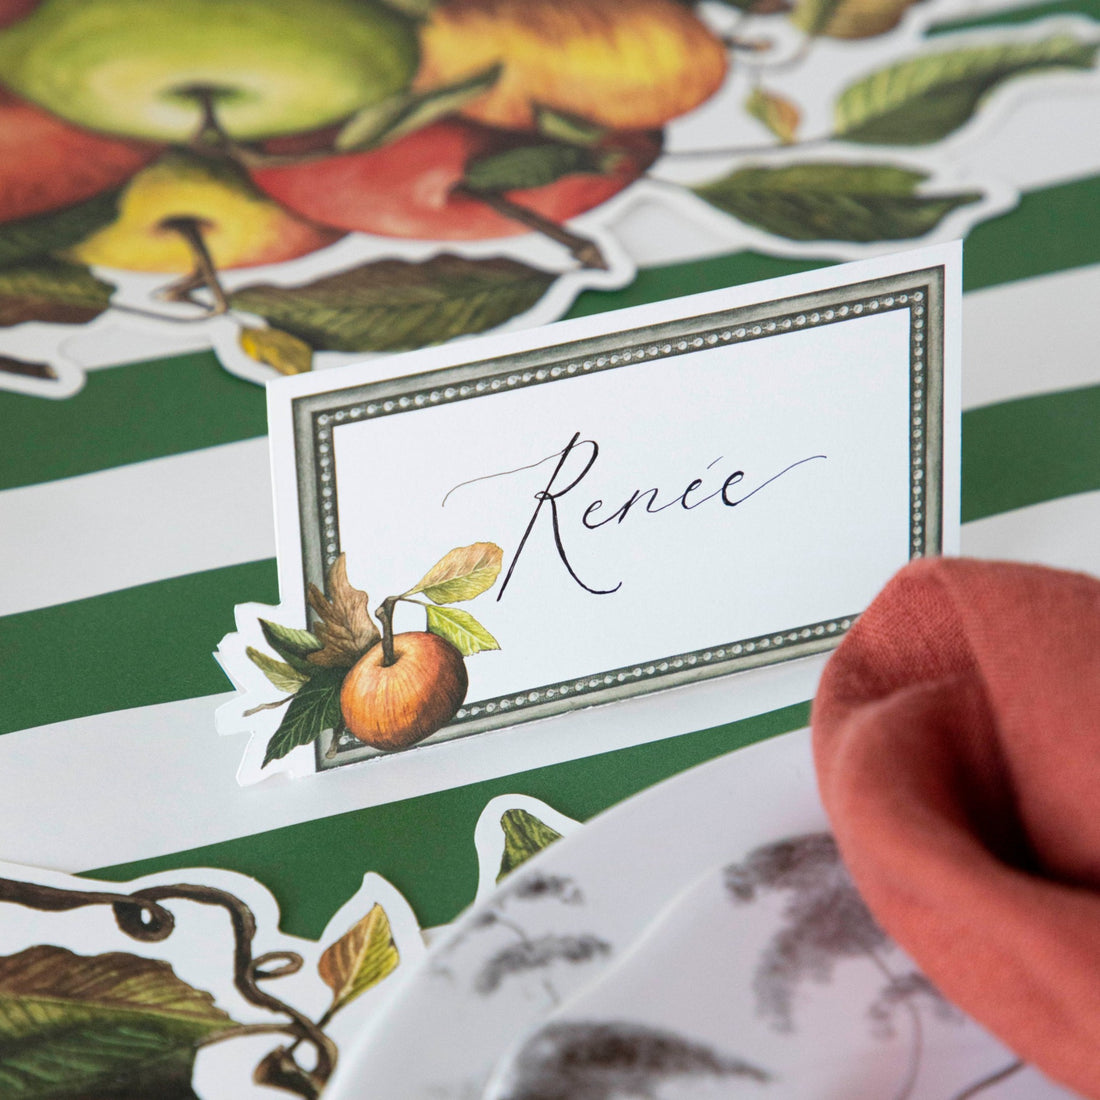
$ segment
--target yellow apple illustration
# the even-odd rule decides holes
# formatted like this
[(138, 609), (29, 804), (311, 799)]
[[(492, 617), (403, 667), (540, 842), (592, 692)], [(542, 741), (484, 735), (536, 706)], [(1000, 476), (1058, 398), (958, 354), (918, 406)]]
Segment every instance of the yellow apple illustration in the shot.
[(195, 240), (200, 238), (216, 270), (279, 262), (308, 253), (335, 241), (341, 234), (299, 219), (257, 191), (243, 171), (233, 162), (174, 149), (134, 176), (120, 198), (118, 218), (68, 250), (66, 257), (81, 263), (148, 272), (187, 273), (195, 268)]
[(135, 0), (44, 0), (25, 17), (0, 32), (0, 71), (6, 84), (20, 95), (79, 125), (115, 134), (169, 141), (187, 141), (202, 127), (208, 102), (222, 130), (234, 139), (248, 140), (321, 127), (336, 122), (405, 88), (417, 65), (417, 48), (412, 21), (376, 0)]
[(494, 127), (532, 129), (539, 106), (576, 116), (613, 130), (657, 130), (670, 120), (700, 105), (719, 89), (727, 73), (726, 47), (688, 7), (676, 0), (618, 0), (596, 4), (588, 0), (444, 0), (433, 9), (421, 29), (421, 64), (414, 85), (424, 90), (455, 82), (497, 63), (504, 67), (494, 86), (461, 109), (463, 115)]

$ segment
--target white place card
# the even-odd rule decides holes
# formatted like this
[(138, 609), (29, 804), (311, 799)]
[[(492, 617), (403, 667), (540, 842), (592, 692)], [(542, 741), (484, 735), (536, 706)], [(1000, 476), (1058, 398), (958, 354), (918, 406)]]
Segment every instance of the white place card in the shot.
[(579, 754), (562, 721), (539, 720), (725, 676), (748, 688), (754, 670), (833, 648), (887, 579), (910, 558), (954, 550), (958, 537), (960, 246), (947, 245), (485, 339), (472, 340), (275, 383), (268, 390), (282, 605), (277, 609), (238, 609), (239, 633), (224, 642), (219, 657), (243, 689), (233, 713), (253, 710), (242, 782), (285, 769), (296, 775), (365, 760), (428, 759), (446, 743), (450, 760), (495, 730), (493, 755), (511, 769), (537, 762), (612, 748), (595, 733)]

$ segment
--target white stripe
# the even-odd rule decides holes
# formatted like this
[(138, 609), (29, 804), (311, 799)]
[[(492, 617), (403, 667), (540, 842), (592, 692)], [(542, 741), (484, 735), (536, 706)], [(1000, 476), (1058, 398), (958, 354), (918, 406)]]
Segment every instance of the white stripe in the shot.
[[(0, 826), (5, 859), (63, 870), (82, 870), (161, 855), (358, 809), (389, 800), (368, 763), (321, 776), (291, 781), (276, 779), (247, 788), (238, 787), (234, 777), (244, 746), (244, 737), (219, 737), (214, 731), (214, 709), (232, 696), (225, 694), (105, 714), (0, 736)], [(699, 691), (669, 693), (578, 713), (568, 732), (570, 739), (590, 737), (585, 721), (616, 724), (624, 729), (623, 743), (639, 740), (638, 727), (648, 726), (650, 740), (730, 721), (812, 695), (817, 671), (802, 660), (768, 670), (773, 679), (749, 704), (737, 679), (698, 685)], [(1100, 491), (1042, 504), (966, 525), (963, 529), (963, 551), (978, 556), (1034, 561), (1100, 574)], [(439, 790), (516, 770), (501, 763), (497, 744), (489, 737), (461, 745), (455, 754), (439, 754)], [(34, 828), (26, 827), (33, 803)]]
[(962, 527), (962, 551), (968, 556), (1043, 564), (1059, 568), (1086, 572), (1100, 576), (1100, 490), (1050, 501), (967, 523)]
[(274, 557), (274, 528), (266, 438), (233, 443), (60, 480), (0, 492), (0, 559), (8, 564), (0, 579), (0, 616), (35, 609), (163, 579)]
[[(280, 776), (242, 789), (234, 777), (244, 749), (245, 736), (218, 736), (214, 724), (215, 707), (233, 697), (227, 694), (114, 712), (15, 732), (0, 737), (0, 829), (5, 860), (58, 870), (81, 871), (180, 851), (390, 802), (393, 793), (369, 762), (294, 781)], [(753, 686), (718, 679), (602, 708), (589, 708), (547, 720), (545, 744), (521, 764), (502, 752), (498, 734), (433, 747), (428, 791), (448, 789), (583, 755), (598, 729), (603, 746), (617, 749), (741, 719), (811, 697), (825, 659), (823, 655), (748, 672)], [(408, 766), (414, 754), (396, 754), (389, 763)], [(422, 783), (425, 760), (416, 762)]]
[[(12, 565), (0, 579), (0, 615), (38, 608), (176, 576), (268, 558), (275, 553), (266, 439), (253, 439), (0, 493), (0, 559)], [(1093, 351), (1092, 304), (1100, 299), (1100, 265), (969, 293), (964, 299), (964, 404), (968, 407), (1100, 382), (1100, 362)], [(80, 565), (74, 569), (77, 547)]]
[(1100, 264), (984, 289), (963, 296), (963, 403), (965, 409), (1050, 391), (1100, 384), (1100, 359), (1096, 352), (1095, 315), (1100, 296)]

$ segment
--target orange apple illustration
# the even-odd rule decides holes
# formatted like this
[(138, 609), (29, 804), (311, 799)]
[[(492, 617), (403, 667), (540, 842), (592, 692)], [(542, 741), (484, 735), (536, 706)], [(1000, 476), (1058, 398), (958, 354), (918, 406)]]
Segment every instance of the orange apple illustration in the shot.
[(395, 635), (392, 640), (393, 660), (388, 665), (383, 644), (375, 644), (346, 675), (340, 694), (340, 707), (346, 727), (357, 739), (375, 748), (390, 750), (406, 748), (441, 728), (453, 717), (466, 696), (468, 677), (462, 654), (448, 640), (429, 632), (409, 632)]
[(82, 201), (124, 182), (156, 156), (160, 147), (150, 143), (107, 136), (74, 126), (0, 88), (0, 222), (30, 217)]
[[(474, 240), (513, 236), (532, 231), (531, 219), (520, 221), (462, 186), (469, 164), (478, 158), (517, 147), (520, 142), (510, 135), (457, 118), (431, 124), (380, 148), (289, 164), (253, 169), (252, 176), (258, 187), (291, 211), (322, 224), (397, 238), (453, 240)], [(592, 152), (603, 171), (574, 171), (541, 186), (503, 192), (505, 200), (550, 223), (559, 224), (608, 200), (640, 176), (660, 152), (660, 135), (642, 132), (610, 135)]]
[(589, 0), (444, 0), (433, 8), (420, 30), (421, 60), (413, 88), (427, 90), (452, 83), (499, 63), (504, 69), (492, 88), (460, 109), (463, 115), (493, 126), (517, 129), (534, 129), (538, 107), (549, 108), (613, 130), (654, 130), (710, 99), (724, 81), (728, 63), (725, 45), (694, 13), (689, 5), (672, 0), (613, 0), (593, 5)]

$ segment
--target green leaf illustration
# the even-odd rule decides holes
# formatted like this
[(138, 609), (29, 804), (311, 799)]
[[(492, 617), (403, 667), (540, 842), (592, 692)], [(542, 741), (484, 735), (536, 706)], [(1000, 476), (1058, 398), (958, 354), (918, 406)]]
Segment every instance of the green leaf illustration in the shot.
[(490, 588), (499, 574), (502, 562), (502, 549), (494, 543), (477, 543), (466, 547), (456, 548), (444, 556), (406, 595), (422, 593), (437, 604), (445, 604), (472, 599)]
[(332, 1014), (380, 982), (396, 969), (400, 960), (388, 918), (383, 908), (376, 903), (364, 918), (324, 951), (318, 963), (318, 970), (322, 980), (333, 990), (333, 1002), (328, 1014)]
[(87, 267), (49, 258), (12, 266), (0, 268), (0, 328), (30, 321), (38, 321), (68, 324), (81, 324), (92, 320), (108, 308), (114, 287), (92, 275)]
[(0, 1095), (21, 1100), (139, 1100), (154, 1096), (161, 1100), (194, 1100), (191, 1079), (197, 1042), (235, 1025), (233, 1020), (215, 1005), (212, 997), (180, 980), (167, 963), (118, 952), (85, 958), (55, 946), (37, 946), (0, 959)]
[(83, 240), (93, 232), (117, 219), (119, 191), (103, 193), (85, 201), (47, 213), (0, 224), (0, 267), (63, 250)]
[(796, 0), (790, 20), (809, 36), (821, 35), (843, 39), (860, 39), (885, 34), (899, 23), (907, 8), (918, 0)]
[(444, 638), (452, 644), (465, 656), (470, 656), (480, 651), (501, 649), (498, 642), (469, 612), (454, 608), (430, 606), (426, 607), (428, 631)]
[(248, 657), (265, 675), (272, 684), (280, 690), (290, 693), (294, 693), (305, 683), (310, 679), (309, 675), (298, 671), (288, 664), (274, 659), (250, 646), (245, 649)]
[(262, 767), (274, 760), (283, 758), (294, 748), (314, 742), (325, 730), (334, 729), (341, 720), (340, 693), (343, 677), (340, 671), (318, 670), (309, 682), (301, 686), (291, 700), (278, 728), (268, 743)]
[(941, 195), (917, 195), (916, 187), (927, 178), (925, 174), (886, 164), (806, 163), (776, 168), (746, 168), (695, 190), (702, 198), (744, 222), (789, 239), (806, 241), (833, 240), (862, 242), (916, 238), (928, 233), (957, 208), (977, 201), (983, 196), (976, 192)]
[(471, 190), (485, 192), (504, 192), (542, 187), (567, 175), (577, 173), (597, 173), (601, 171), (602, 159), (593, 151), (580, 145), (553, 143), (523, 146), (471, 160), (466, 167), (464, 183)]
[(605, 128), (579, 116), (557, 110), (535, 102), (533, 109), (536, 128), (539, 133), (553, 140), (575, 145), (587, 146), (596, 144), (607, 132)]
[(525, 810), (517, 808), (506, 811), (500, 819), (505, 841), (500, 868), (496, 881), (500, 882), (506, 875), (544, 848), (561, 838), (561, 834)]
[(912, 59), (881, 70), (849, 86), (834, 104), (835, 136), (853, 142), (893, 145), (921, 145), (941, 140), (970, 119), (986, 95), (1007, 80), (1053, 69), (1090, 69), (1095, 63), (1099, 46), (1061, 34), (1042, 41), (963, 49)]
[(790, 144), (795, 140), (801, 120), (801, 113), (796, 104), (786, 98), (756, 86), (744, 104), (746, 111), (761, 122), (784, 144)]
[(248, 287), (230, 296), (233, 307), (255, 313), (319, 349), (347, 351), (384, 351), (414, 348), (489, 329), (533, 307), (557, 276), (504, 258), (474, 260), (444, 254), (420, 263), (397, 260), (376, 261), (295, 288), (264, 284)]
[(307, 661), (309, 655), (323, 649), (322, 642), (313, 634), (306, 630), (287, 627), (261, 618), (259, 622), (266, 641), (295, 671), (311, 675), (315, 667)]
[(502, 71), (501, 64), (495, 64), (458, 82), (419, 93), (406, 92), (361, 110), (346, 123), (337, 136), (335, 148), (345, 152), (368, 150), (393, 141), (455, 112), (484, 93), (497, 82)]

